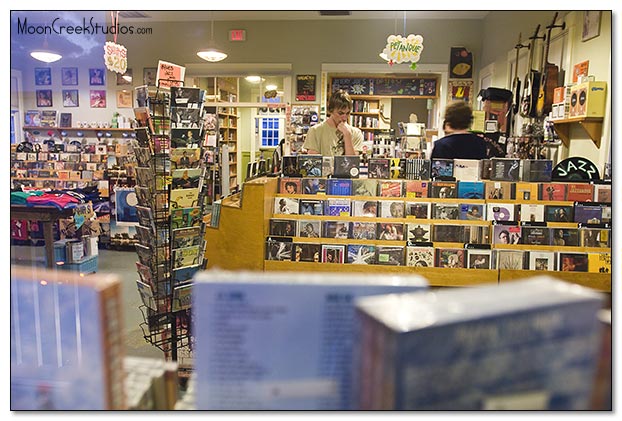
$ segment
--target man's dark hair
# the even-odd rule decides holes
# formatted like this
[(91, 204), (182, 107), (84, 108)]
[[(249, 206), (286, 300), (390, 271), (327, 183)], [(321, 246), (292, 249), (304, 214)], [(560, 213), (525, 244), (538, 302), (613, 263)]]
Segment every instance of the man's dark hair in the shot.
[(449, 124), (452, 129), (459, 130), (464, 130), (469, 128), (473, 119), (472, 109), (471, 109), (470, 105), (463, 101), (457, 101), (452, 103), (451, 103), (446, 107), (444, 119), (444, 123)]
[(341, 89), (334, 92), (329, 99), (328, 108), (327, 110), (330, 115), (333, 111), (337, 111), (342, 109), (346, 109), (351, 110), (353, 105), (352, 100), (348, 93), (344, 90)]

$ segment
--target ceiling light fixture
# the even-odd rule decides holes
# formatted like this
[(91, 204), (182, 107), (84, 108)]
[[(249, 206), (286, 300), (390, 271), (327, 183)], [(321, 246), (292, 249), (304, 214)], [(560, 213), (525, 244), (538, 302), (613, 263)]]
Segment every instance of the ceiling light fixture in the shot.
[(259, 76), (255, 75), (250, 75), (245, 77), (245, 80), (251, 83), (258, 83), (264, 79)]
[(57, 61), (61, 59), (62, 55), (48, 49), (47, 35), (45, 39), (44, 38), (43, 48), (32, 51), (30, 54), (34, 59), (47, 63), (52, 63)]
[(209, 62), (218, 62), (224, 60), (228, 55), (217, 48), (214, 39), (214, 23), (213, 14), (212, 12), (211, 27), (211, 36), (210, 41), (207, 48), (197, 52), (197, 56)]
[(270, 91), (275, 90), (277, 89), (277, 85), (273, 84), (269, 84), (265, 86), (266, 90)]

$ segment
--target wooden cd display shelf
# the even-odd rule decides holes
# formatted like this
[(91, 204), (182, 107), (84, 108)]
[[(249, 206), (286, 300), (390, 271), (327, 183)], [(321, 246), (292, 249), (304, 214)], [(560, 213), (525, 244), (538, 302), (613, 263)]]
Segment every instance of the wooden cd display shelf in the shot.
[[(417, 274), (427, 279), (431, 286), (474, 286), (480, 284), (506, 282), (536, 276), (546, 275), (603, 291), (611, 292), (611, 274), (604, 273), (488, 269), (446, 268), (373, 265), (341, 264), (265, 260), (265, 248), (266, 238), (269, 234), (270, 218), (290, 219), (353, 220), (353, 217), (347, 217), (275, 214), (273, 209), (275, 197), (288, 196), (278, 193), (278, 178), (263, 177), (245, 182), (241, 193), (222, 199), (218, 227), (207, 227), (205, 237), (207, 244), (206, 251), (207, 267), (231, 270), (341, 272)], [(319, 238), (302, 238), (294, 237), (293, 242), (314, 242), (328, 244), (354, 244), (364, 242), (379, 245), (405, 245), (405, 241), (335, 239)], [(503, 249), (547, 251), (560, 251), (560, 247), (550, 246), (518, 245), (503, 245)], [(563, 247), (564, 252), (611, 252), (610, 248)], [(337, 196), (319, 195), (288, 195), (292, 197), (315, 199), (325, 199)], [(434, 247), (453, 248), (463, 248), (463, 243), (435, 243)], [(444, 223), (468, 223), (472, 225), (492, 224), (490, 221), (453, 221), (444, 221)], [(410, 218), (396, 218), (403, 223), (425, 220)], [(353, 200), (363, 200), (372, 198), (360, 196), (347, 196)], [(425, 198), (416, 201), (438, 201), (443, 199)], [(371, 220), (390, 221), (386, 218), (365, 218)], [(399, 198), (386, 198), (374, 197), (373, 200), (391, 199), (400, 200)], [(472, 200), (473, 203), (486, 203), (482, 200)], [(400, 198), (407, 202), (414, 198)], [(528, 203), (524, 201), (513, 201), (517, 203)], [(470, 200), (458, 199), (463, 203)], [(570, 223), (557, 223), (565, 226)]]

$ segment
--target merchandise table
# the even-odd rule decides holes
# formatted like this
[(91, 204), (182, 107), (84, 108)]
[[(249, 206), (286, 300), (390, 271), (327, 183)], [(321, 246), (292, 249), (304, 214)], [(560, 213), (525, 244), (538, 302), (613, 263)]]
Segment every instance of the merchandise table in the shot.
[(51, 268), (55, 268), (54, 246), (53, 223), (60, 219), (69, 218), (73, 216), (73, 209), (59, 209), (53, 206), (42, 206), (30, 207), (22, 205), (11, 205), (10, 215), (11, 219), (18, 219), (41, 222), (42, 221), (46, 256), (47, 267)]

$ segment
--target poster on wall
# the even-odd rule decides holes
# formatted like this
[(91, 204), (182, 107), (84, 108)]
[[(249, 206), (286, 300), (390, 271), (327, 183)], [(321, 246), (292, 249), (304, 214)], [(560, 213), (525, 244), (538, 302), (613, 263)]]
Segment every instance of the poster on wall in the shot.
[(451, 47), (450, 60), (450, 70), (449, 79), (472, 79), (472, 74), (473, 60), (472, 53), (468, 51), (465, 47)]
[(296, 101), (316, 101), (316, 75), (296, 75)]
[(139, 223), (136, 207), (138, 203), (136, 194), (134, 188), (123, 188), (117, 187), (115, 190), (115, 206), (116, 220), (117, 224), (135, 224)]
[(461, 100), (466, 102), (471, 105), (472, 102), (473, 80), (449, 80), (448, 85), (448, 102), (457, 101)]

